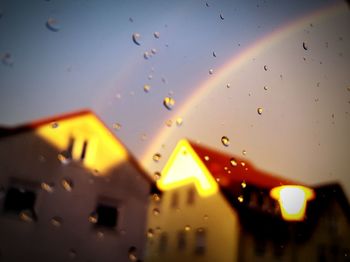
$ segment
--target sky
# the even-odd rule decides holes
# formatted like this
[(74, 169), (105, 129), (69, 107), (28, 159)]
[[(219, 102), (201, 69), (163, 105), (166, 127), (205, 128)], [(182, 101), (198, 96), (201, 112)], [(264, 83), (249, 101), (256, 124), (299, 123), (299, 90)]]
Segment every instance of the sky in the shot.
[[(341, 182), (350, 200), (350, 115), (350, 7), (345, 1), (312, 0), (308, 1), (201, 1), (197, 0), (175, 1), (156, 1), (38, 0), (34, 1), (0, 0), (0, 124), (10, 126), (84, 108), (90, 108), (104, 121), (150, 173), (161, 170), (179, 138), (187, 138), (211, 147), (249, 160), (258, 167), (277, 175), (312, 185), (336, 181)], [(162, 104), (165, 97), (171, 97), (175, 103), (167, 108)], [(222, 135), (230, 139), (229, 147), (221, 143)], [(151, 159), (157, 152), (162, 156), (157, 163)], [(132, 35), (137, 36), (134, 43)]]

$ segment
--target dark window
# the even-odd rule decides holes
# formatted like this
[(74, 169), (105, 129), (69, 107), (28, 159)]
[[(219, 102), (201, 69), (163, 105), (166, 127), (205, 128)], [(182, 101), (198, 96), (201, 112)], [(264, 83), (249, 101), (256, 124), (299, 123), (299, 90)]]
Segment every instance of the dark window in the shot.
[(194, 204), (195, 200), (195, 189), (191, 187), (188, 191), (187, 200), (187, 204), (191, 205)]
[(85, 140), (83, 144), (83, 146), (80, 159), (83, 161), (85, 158), (87, 150), (88, 142)]
[(171, 197), (171, 208), (176, 209), (174, 208), (178, 208), (179, 200), (179, 196), (178, 192), (173, 192), (172, 196)]
[(32, 191), (26, 189), (13, 187), (11, 187), (7, 190), (4, 203), (4, 212), (19, 214), (23, 211), (30, 211), (33, 216), (33, 218), (35, 218), (35, 214), (34, 209), (36, 198), (36, 192)]
[(195, 241), (195, 254), (199, 255), (203, 255), (205, 253), (206, 249), (206, 231), (202, 228), (200, 228), (196, 230)]
[(179, 231), (178, 230), (177, 239), (177, 244), (178, 250), (184, 250), (186, 247), (186, 232), (183, 230)]
[(112, 228), (116, 227), (117, 223), (118, 215), (118, 211), (116, 207), (112, 206), (104, 205), (105, 204), (101, 204), (99, 205), (98, 205), (95, 212), (97, 217), (96, 225), (98, 226), (102, 226), (110, 228)]
[(166, 250), (168, 242), (168, 237), (166, 233), (164, 231), (162, 234), (161, 232), (159, 243), (159, 251), (160, 253), (164, 253)]

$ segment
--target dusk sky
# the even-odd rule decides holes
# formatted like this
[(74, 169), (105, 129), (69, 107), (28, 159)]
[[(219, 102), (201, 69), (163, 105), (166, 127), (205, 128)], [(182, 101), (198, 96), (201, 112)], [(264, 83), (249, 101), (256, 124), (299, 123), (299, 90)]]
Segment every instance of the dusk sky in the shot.
[[(340, 181), (350, 199), (350, 6), (344, 1), (269, 1), (201, 1), (197, 0), (177, 1), (148, 1), (42, 0), (30, 1), (0, 0), (0, 125), (11, 126), (54, 115), (86, 108), (91, 109), (104, 121), (150, 173), (161, 170), (178, 140), (187, 138), (249, 160), (259, 168), (287, 178), (311, 185), (334, 181)], [(167, 108), (162, 104), (165, 97), (174, 98), (175, 104)], [(231, 142), (227, 147), (221, 143), (221, 136), (227, 136)], [(162, 154), (158, 163), (151, 159), (154, 153)], [(180, 117), (182, 124), (176, 122)]]

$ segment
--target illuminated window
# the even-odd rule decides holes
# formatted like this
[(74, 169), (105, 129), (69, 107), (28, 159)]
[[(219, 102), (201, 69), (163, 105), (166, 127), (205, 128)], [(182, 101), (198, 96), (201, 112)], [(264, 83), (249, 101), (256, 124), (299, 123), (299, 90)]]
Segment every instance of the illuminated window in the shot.
[(184, 250), (186, 247), (186, 232), (183, 230), (179, 231), (178, 230), (177, 239), (177, 247), (179, 251)]
[(195, 200), (195, 189), (191, 187), (188, 191), (187, 194), (187, 204), (191, 205), (194, 204)]
[(206, 251), (206, 231), (202, 228), (200, 228), (196, 230), (195, 235), (195, 254), (199, 255), (203, 255)]
[(4, 205), (4, 212), (6, 213), (10, 213), (19, 214), (23, 211), (29, 211), (32, 215), (34, 219), (35, 217), (35, 213), (34, 208), (36, 200), (36, 193), (33, 191), (20, 187), (10, 187), (7, 191), (5, 196)]

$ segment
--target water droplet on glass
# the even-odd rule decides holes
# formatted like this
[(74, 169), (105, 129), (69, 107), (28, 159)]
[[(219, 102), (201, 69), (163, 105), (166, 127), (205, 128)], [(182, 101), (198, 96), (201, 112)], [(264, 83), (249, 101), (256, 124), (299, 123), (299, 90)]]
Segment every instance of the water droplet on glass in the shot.
[(65, 152), (63, 152), (57, 155), (59, 156), (57, 156), (58, 160), (64, 165), (67, 165), (70, 161), (69, 157), (67, 157)]
[(62, 180), (61, 183), (62, 186), (66, 191), (71, 192), (73, 189), (73, 181), (71, 180), (72, 179), (66, 178)]
[(148, 239), (149, 238), (153, 238), (154, 234), (154, 230), (150, 228), (149, 230), (148, 228), (147, 234)]
[(204, 156), (204, 160), (207, 161), (211, 160), (210, 159), (209, 156), (205, 155), (207, 156)]
[(259, 107), (258, 109), (257, 107), (257, 111), (260, 116), (263, 112), (263, 108)]
[(13, 64), (12, 55), (8, 52), (7, 52), (2, 55), (1, 56), (1, 61), (3, 65), (8, 66), (12, 66)]
[(141, 35), (138, 33), (134, 33), (132, 34), (132, 38), (133, 42), (137, 45), (140, 45), (140, 40), (139, 42)]
[(120, 130), (121, 128), (121, 124), (119, 123), (113, 123), (112, 128), (115, 130)]
[(266, 72), (268, 69), (267, 65), (263, 65), (265, 66), (263, 67)]
[(241, 166), (245, 167), (244, 166), (246, 165), (245, 162), (242, 161), (241, 164)]
[(136, 262), (138, 258), (137, 259), (136, 251), (137, 251), (136, 247), (132, 246), (131, 246), (128, 251), (128, 257), (130, 261)]
[(160, 196), (159, 195), (155, 193), (155, 194), (152, 195), (152, 200), (155, 202), (159, 202), (160, 200)]
[(153, 161), (158, 162), (161, 158), (161, 154), (159, 153), (155, 153), (153, 156)]
[(149, 92), (151, 87), (149, 87), (151, 86), (146, 84), (143, 86), (143, 90), (147, 93)]
[(176, 120), (176, 124), (177, 126), (181, 126), (183, 122), (183, 119), (180, 117), (179, 116)]
[(230, 84), (227, 84), (226, 87), (229, 88), (230, 88)]
[(216, 58), (216, 52), (215, 51), (212, 53), (214, 58), (215, 56)]
[(158, 51), (154, 48), (152, 48), (151, 51), (152, 54), (156, 54), (157, 52)]
[(191, 229), (192, 228), (188, 225), (185, 226), (185, 231), (190, 231)]
[(135, 22), (134, 21), (132, 17), (129, 17), (129, 21), (131, 22)]
[(233, 158), (231, 158), (230, 161), (231, 166), (235, 167), (236, 165), (237, 167), (237, 161)]
[(77, 254), (76, 250), (74, 249), (70, 249), (69, 252), (69, 257), (72, 259), (76, 258)]
[(146, 60), (150, 58), (151, 55), (147, 52), (149, 51), (145, 51), (143, 55), (143, 56)]
[(160, 172), (155, 172), (153, 176), (154, 178), (154, 180), (158, 180), (162, 177), (161, 176)]
[(205, 215), (203, 216), (204, 220), (206, 220), (210, 217), (207, 215)]
[(104, 237), (104, 233), (102, 231), (98, 231), (97, 233), (97, 237), (101, 239)]
[(166, 126), (171, 127), (173, 123), (174, 122), (170, 119), (165, 122)]
[(169, 97), (165, 97), (163, 101), (163, 105), (169, 110), (173, 110), (171, 109), (173, 108), (175, 104), (175, 100), (173, 98)]
[(63, 221), (61, 217), (56, 216), (52, 218), (51, 221), (50, 221), (52, 225), (56, 227), (60, 227), (62, 225)]
[(302, 45), (304, 50), (308, 50), (308, 44), (307, 46), (306, 42), (302, 42), (304, 43)]
[(47, 183), (43, 182), (42, 184), (41, 182), (41, 188), (47, 192), (52, 193), (54, 190), (54, 184), (52, 183)]
[(53, 122), (51, 125), (52, 128), (55, 129), (59, 127), (59, 124), (57, 122)]
[(154, 216), (158, 216), (160, 213), (159, 209), (158, 208), (154, 208), (152, 212)]
[(264, 86), (264, 89), (265, 91), (269, 89), (268, 88), (267, 86)]
[(22, 221), (28, 222), (32, 222), (34, 218), (33, 219), (33, 214), (31, 210), (24, 210), (20, 212), (19, 216)]
[(243, 196), (241, 195), (239, 196), (237, 197), (239, 198), (237, 198), (240, 203), (242, 203), (244, 200)]
[(246, 188), (246, 182), (244, 181), (243, 180), (241, 184), (242, 188)]
[(210, 69), (209, 72), (210, 75), (212, 75), (214, 71), (212, 70), (214, 69)]
[(156, 39), (159, 39), (160, 37), (160, 33), (158, 32), (154, 32), (154, 34), (153, 34)]
[(96, 212), (92, 212), (89, 217), (88, 220), (90, 223), (96, 224), (98, 220), (98, 214)]
[(60, 28), (59, 24), (57, 20), (53, 18), (49, 18), (46, 23), (47, 24), (45, 24), (48, 29), (53, 32), (57, 32), (61, 29)]
[(229, 147), (230, 142), (228, 137), (224, 136), (222, 136), (221, 141), (223, 145), (227, 147), (228, 145)]
[(221, 13), (220, 16), (221, 20), (224, 20), (224, 17)]
[(242, 154), (245, 155), (246, 155), (247, 151), (246, 153), (246, 150), (242, 150)]
[(206, 7), (209, 7), (210, 6), (208, 2), (206, 2)]

